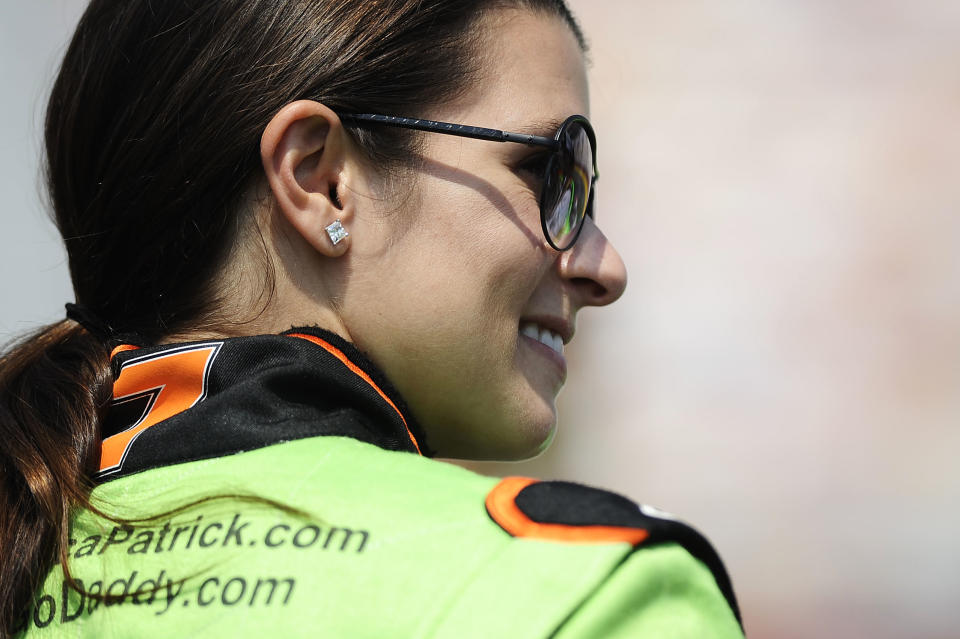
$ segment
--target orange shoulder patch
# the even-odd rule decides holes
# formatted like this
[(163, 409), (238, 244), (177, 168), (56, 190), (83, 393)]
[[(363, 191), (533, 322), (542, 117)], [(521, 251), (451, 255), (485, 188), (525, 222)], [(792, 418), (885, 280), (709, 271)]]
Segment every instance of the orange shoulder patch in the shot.
[(739, 622), (741, 618), (729, 577), (720, 558), (707, 539), (693, 528), (669, 514), (651, 507), (641, 505), (624, 496), (608, 491), (570, 482), (558, 481), (542, 481), (521, 477), (508, 477), (499, 482), (488, 494), (485, 501), (488, 514), (501, 527), (512, 536), (570, 543), (605, 544), (623, 542), (631, 544), (634, 548), (664, 543), (676, 543), (709, 568)]
[[(650, 536), (647, 529), (631, 525), (610, 525), (606, 522), (589, 523), (589, 516), (584, 520), (584, 512), (575, 512), (582, 496), (582, 490), (592, 491), (606, 495), (613, 494), (576, 485), (559, 482), (545, 482), (523, 477), (506, 477), (489, 492), (485, 501), (486, 509), (490, 517), (512, 536), (570, 543), (588, 543), (601, 544), (623, 542), (636, 546), (644, 542)], [(535, 489), (528, 492), (527, 499), (517, 503), (521, 493), (531, 488)], [(541, 503), (545, 508), (530, 509), (531, 500)], [(540, 486), (560, 487), (559, 493), (555, 490), (536, 490)], [(567, 487), (575, 487), (571, 493)], [(564, 497), (573, 498), (565, 501)]]

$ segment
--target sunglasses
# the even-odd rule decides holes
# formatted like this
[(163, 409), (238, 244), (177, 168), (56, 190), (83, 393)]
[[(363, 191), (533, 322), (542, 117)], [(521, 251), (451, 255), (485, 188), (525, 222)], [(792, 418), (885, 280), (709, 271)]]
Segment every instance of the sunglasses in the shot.
[(580, 235), (586, 215), (594, 219), (593, 200), (598, 175), (596, 161), (596, 141), (595, 134), (587, 118), (577, 114), (566, 119), (552, 138), (435, 121), (384, 115), (359, 113), (337, 114), (346, 126), (382, 125), (491, 141), (520, 143), (532, 146), (543, 146), (553, 150), (545, 163), (539, 204), (542, 230), (549, 244), (558, 251), (565, 251), (572, 247)]

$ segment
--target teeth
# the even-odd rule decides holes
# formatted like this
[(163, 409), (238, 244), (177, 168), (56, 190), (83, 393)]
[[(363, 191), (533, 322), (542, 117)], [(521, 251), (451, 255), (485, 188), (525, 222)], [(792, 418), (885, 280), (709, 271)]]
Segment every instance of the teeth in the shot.
[(537, 340), (549, 347), (559, 354), (563, 355), (563, 341), (560, 335), (550, 330), (531, 323), (521, 324), (520, 333)]
[(521, 333), (531, 338), (539, 340), (539, 336), (540, 332), (537, 326), (533, 324), (525, 324), (521, 326)]
[(554, 345), (553, 333), (549, 330), (541, 327), (539, 334), (539, 341), (555, 350)]

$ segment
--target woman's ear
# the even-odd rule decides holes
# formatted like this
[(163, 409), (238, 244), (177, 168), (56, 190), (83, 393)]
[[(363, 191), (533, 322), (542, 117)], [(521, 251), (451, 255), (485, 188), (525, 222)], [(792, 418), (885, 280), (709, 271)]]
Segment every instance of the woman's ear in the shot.
[(261, 157), (268, 183), (282, 214), (292, 227), (319, 253), (331, 257), (343, 255), (349, 247), (349, 225), (353, 217), (352, 202), (343, 203), (346, 156), (348, 146), (346, 135), (338, 116), (329, 108), (315, 101), (301, 100), (285, 105), (273, 118), (266, 127), (261, 139)]

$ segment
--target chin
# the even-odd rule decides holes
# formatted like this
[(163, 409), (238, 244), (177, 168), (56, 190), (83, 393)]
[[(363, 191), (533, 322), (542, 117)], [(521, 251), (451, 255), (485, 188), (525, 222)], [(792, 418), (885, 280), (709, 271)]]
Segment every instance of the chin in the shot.
[(426, 431), (428, 443), (436, 450), (438, 456), (453, 459), (484, 461), (520, 461), (538, 456), (548, 448), (556, 433), (557, 415), (555, 396), (551, 393), (537, 392), (527, 384), (512, 393), (489, 397), (477, 403), (468, 411), (459, 410), (456, 417), (441, 414), (421, 424)]
[(510, 461), (520, 461), (532, 459), (541, 455), (549, 448), (553, 441), (557, 431), (555, 423), (551, 428), (549, 428), (546, 436), (542, 438), (538, 445), (532, 448), (527, 452)]
[(521, 461), (535, 457), (543, 453), (553, 441), (557, 428), (557, 411), (554, 393), (533, 393), (523, 407), (516, 411), (513, 416), (505, 421), (503, 436), (498, 438), (501, 445), (495, 458), (501, 461)]
[(522, 417), (515, 417), (505, 420), (496, 431), (487, 431), (482, 441), (472, 448), (464, 458), (486, 461), (503, 461), (507, 462), (527, 460), (538, 456), (546, 450), (552, 442), (556, 434), (557, 419), (554, 404), (547, 406), (540, 405), (536, 411), (526, 411)]
[(528, 415), (528, 419), (523, 421), (523, 427), (514, 430), (516, 437), (513, 444), (509, 460), (518, 461), (529, 459), (540, 455), (550, 446), (556, 434), (557, 428), (557, 416), (555, 403), (551, 402), (547, 405), (543, 406), (536, 413)]

